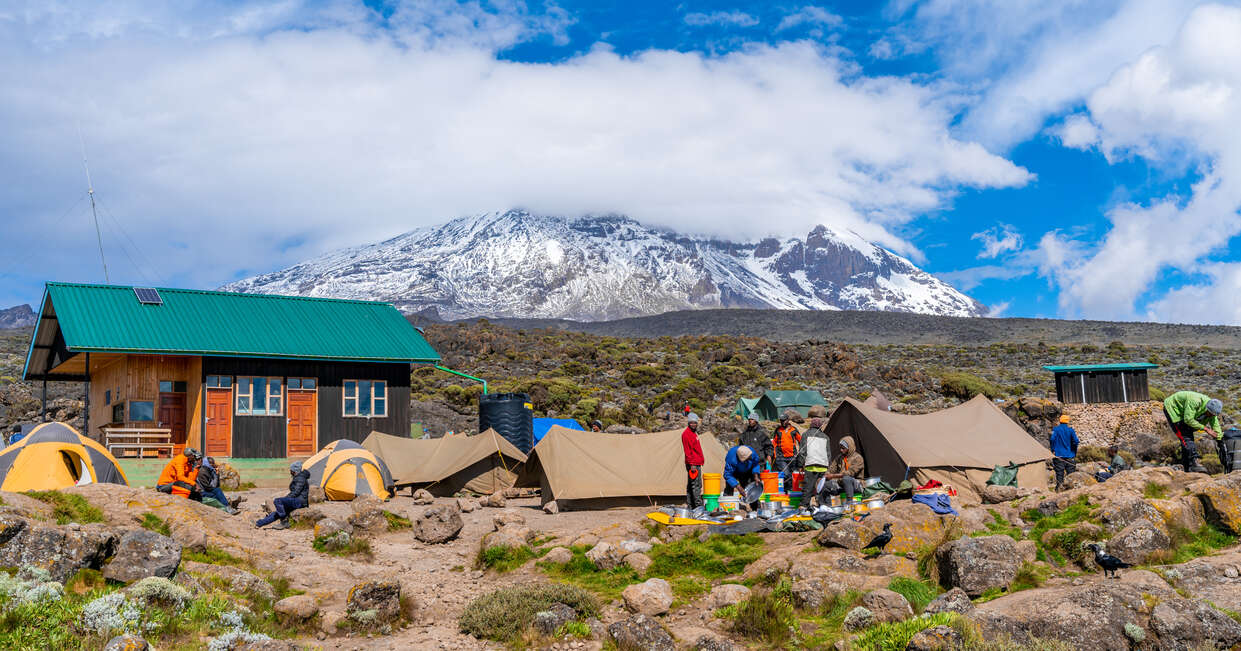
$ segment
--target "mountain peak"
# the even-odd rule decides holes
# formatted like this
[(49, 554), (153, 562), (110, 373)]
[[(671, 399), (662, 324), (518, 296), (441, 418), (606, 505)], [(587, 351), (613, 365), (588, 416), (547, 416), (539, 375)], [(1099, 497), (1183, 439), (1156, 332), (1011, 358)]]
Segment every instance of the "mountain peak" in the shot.
[(818, 225), (802, 239), (796, 237), (742, 242), (701, 238), (648, 227), (622, 214), (570, 216), (542, 215), (518, 208), (461, 217), (438, 226), (420, 228), (376, 244), (340, 250), (280, 271), (230, 283), (223, 290), (372, 299), (392, 302), (408, 314), (433, 307), (445, 318), (504, 317), (606, 320), (688, 309), (742, 307), (825, 310), (849, 309), (912, 312), (958, 316), (981, 316), (986, 307), (900, 257), (851, 232)]

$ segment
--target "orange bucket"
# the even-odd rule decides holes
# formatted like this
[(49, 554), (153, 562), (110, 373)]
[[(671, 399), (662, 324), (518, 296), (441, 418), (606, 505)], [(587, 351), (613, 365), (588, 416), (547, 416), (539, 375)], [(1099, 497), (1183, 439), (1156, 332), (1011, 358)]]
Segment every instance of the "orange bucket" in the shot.
[(791, 485), (788, 490), (789, 493), (796, 493), (801, 491), (805, 473), (800, 471), (791, 473)]
[(758, 474), (763, 485), (764, 493), (777, 493), (779, 488), (779, 474), (775, 472), (762, 472)]
[(722, 482), (722, 473), (703, 473), (703, 486), (702, 490), (704, 495), (717, 495), (721, 494)]

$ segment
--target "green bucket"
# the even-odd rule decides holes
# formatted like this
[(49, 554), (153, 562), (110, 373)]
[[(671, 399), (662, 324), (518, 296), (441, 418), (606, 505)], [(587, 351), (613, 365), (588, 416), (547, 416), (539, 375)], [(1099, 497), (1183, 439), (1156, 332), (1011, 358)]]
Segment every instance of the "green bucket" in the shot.
[(705, 507), (708, 512), (712, 512), (718, 509), (719, 505), (719, 495), (708, 495), (703, 497), (705, 503)]
[(799, 506), (802, 498), (799, 494), (790, 495), (789, 502), (790, 508), (794, 508)]

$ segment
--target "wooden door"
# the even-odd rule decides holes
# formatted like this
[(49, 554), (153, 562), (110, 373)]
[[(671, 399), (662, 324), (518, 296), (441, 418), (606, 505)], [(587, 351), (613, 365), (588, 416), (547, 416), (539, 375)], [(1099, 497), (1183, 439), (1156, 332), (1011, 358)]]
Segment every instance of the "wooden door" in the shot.
[(182, 393), (160, 393), (159, 402), (158, 427), (171, 429), (171, 439), (175, 452), (179, 452), (185, 448), (187, 432), (186, 425), (186, 395)]
[(206, 390), (206, 426), (205, 431), (204, 454), (210, 456), (231, 456), (231, 426), (232, 404), (232, 389), (210, 388)]
[(316, 391), (303, 391), (289, 390), (287, 402), (287, 456), (291, 457), (312, 455), (317, 451), (316, 442), (317, 408)]

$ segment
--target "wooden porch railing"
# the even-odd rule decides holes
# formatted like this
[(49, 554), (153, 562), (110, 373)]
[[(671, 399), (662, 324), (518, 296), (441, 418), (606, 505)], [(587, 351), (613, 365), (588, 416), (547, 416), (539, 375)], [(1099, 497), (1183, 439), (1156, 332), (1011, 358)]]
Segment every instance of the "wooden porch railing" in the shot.
[(103, 427), (104, 445), (115, 457), (134, 456), (141, 458), (147, 457), (147, 452), (153, 452), (156, 457), (171, 457), (173, 453), (173, 444), (171, 440), (171, 430), (167, 428), (143, 428)]

